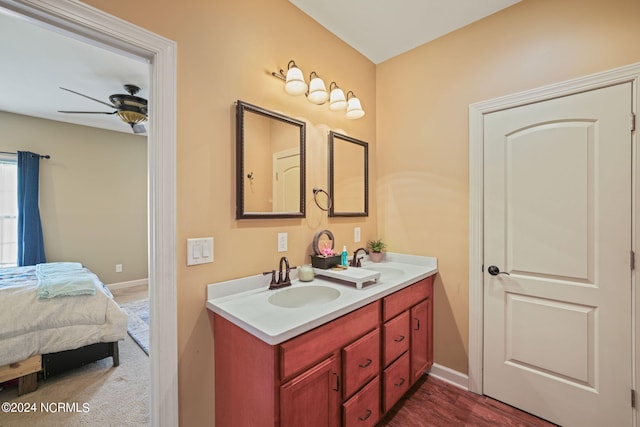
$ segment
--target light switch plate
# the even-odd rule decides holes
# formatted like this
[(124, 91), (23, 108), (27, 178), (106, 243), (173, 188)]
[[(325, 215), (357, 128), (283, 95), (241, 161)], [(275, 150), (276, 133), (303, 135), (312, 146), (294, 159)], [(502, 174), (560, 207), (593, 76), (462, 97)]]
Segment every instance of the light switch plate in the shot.
[(210, 263), (214, 261), (214, 243), (212, 237), (205, 238), (191, 238), (187, 239), (187, 264), (188, 266), (206, 263)]
[(356, 243), (361, 241), (361, 231), (360, 227), (355, 227), (354, 230), (354, 242), (356, 242)]

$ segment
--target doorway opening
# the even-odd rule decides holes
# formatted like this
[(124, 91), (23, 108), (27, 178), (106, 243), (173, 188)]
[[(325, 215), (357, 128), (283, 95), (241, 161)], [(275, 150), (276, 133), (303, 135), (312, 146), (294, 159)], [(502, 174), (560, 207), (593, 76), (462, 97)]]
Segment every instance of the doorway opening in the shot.
[(178, 425), (177, 362), (176, 251), (175, 197), (176, 97), (176, 43), (81, 3), (69, 2), (55, 3), (14, 0), (0, 0), (0, 8), (16, 16), (67, 34), (80, 40), (148, 61), (151, 66), (150, 76), (149, 99), (152, 106), (149, 112), (147, 155), (148, 165), (148, 253), (150, 308), (150, 337), (151, 393), (150, 412), (152, 425)]

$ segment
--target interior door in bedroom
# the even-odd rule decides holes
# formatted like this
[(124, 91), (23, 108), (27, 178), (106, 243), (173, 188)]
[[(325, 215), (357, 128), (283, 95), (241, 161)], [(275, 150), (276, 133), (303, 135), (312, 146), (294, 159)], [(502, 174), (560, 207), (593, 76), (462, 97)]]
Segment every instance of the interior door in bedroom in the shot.
[(285, 150), (273, 154), (273, 212), (296, 212), (300, 210), (300, 201), (299, 197), (300, 191), (300, 155), (298, 148), (291, 150)]
[(486, 114), (484, 120), (484, 326), (483, 393), (563, 426), (631, 425), (632, 352), (631, 329), (631, 234), (632, 154), (630, 118), (632, 110), (632, 83), (626, 83)]

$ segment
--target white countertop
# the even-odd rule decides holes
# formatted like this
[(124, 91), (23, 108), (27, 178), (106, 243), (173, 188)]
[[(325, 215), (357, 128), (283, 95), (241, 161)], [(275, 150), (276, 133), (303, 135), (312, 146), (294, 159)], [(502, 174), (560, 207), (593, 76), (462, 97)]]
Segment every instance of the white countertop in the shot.
[[(281, 343), (399, 290), (417, 281), (437, 273), (437, 258), (390, 253), (385, 253), (385, 261), (378, 263), (364, 262), (362, 268), (379, 268), (382, 272), (381, 277), (374, 283), (364, 285), (362, 289), (357, 289), (355, 285), (316, 275), (312, 282), (299, 282), (296, 270), (291, 270), (292, 286), (276, 290), (268, 290), (271, 276), (258, 275), (207, 285), (207, 308), (267, 343), (273, 345)], [(293, 287), (317, 286), (319, 285), (334, 288), (340, 292), (339, 297), (329, 302), (297, 308), (286, 308), (275, 306), (268, 302), (268, 298), (275, 293), (284, 291)]]

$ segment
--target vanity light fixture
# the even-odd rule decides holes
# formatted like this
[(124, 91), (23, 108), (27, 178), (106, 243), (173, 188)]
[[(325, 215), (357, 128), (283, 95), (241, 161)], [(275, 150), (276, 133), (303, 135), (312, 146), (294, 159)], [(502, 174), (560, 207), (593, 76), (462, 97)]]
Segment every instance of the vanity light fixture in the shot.
[(286, 73), (281, 69), (277, 72), (272, 72), (272, 75), (279, 78), (285, 80), (285, 85), (284, 89), (288, 94), (293, 95), (299, 95), (304, 94), (307, 90), (307, 85), (304, 79), (303, 74), (301, 70), (295, 63), (292, 59), (288, 64)]
[(324, 81), (319, 77), (315, 71), (311, 71), (310, 78), (309, 89), (307, 95), (307, 99), (311, 102), (318, 105), (324, 104), (329, 98)]
[(362, 117), (366, 114), (362, 108), (360, 100), (358, 99), (352, 91), (349, 91), (346, 96), (347, 100), (347, 106), (346, 119), (357, 119)]
[(306, 94), (307, 99), (314, 104), (321, 105), (329, 101), (329, 109), (332, 111), (346, 111), (346, 118), (351, 119), (357, 119), (363, 117), (365, 114), (360, 101), (351, 90), (346, 95), (344, 91), (339, 87), (335, 81), (331, 82), (328, 93), (324, 82), (315, 71), (311, 72), (308, 86), (305, 81), (301, 70), (292, 59), (288, 64), (286, 73), (281, 69), (277, 72), (271, 72), (273, 76), (285, 81), (285, 91), (291, 95), (297, 95)]
[(331, 92), (330, 93), (330, 97), (329, 106), (330, 110), (335, 111), (345, 110), (347, 103), (344, 92), (335, 82), (331, 82), (330, 87)]

